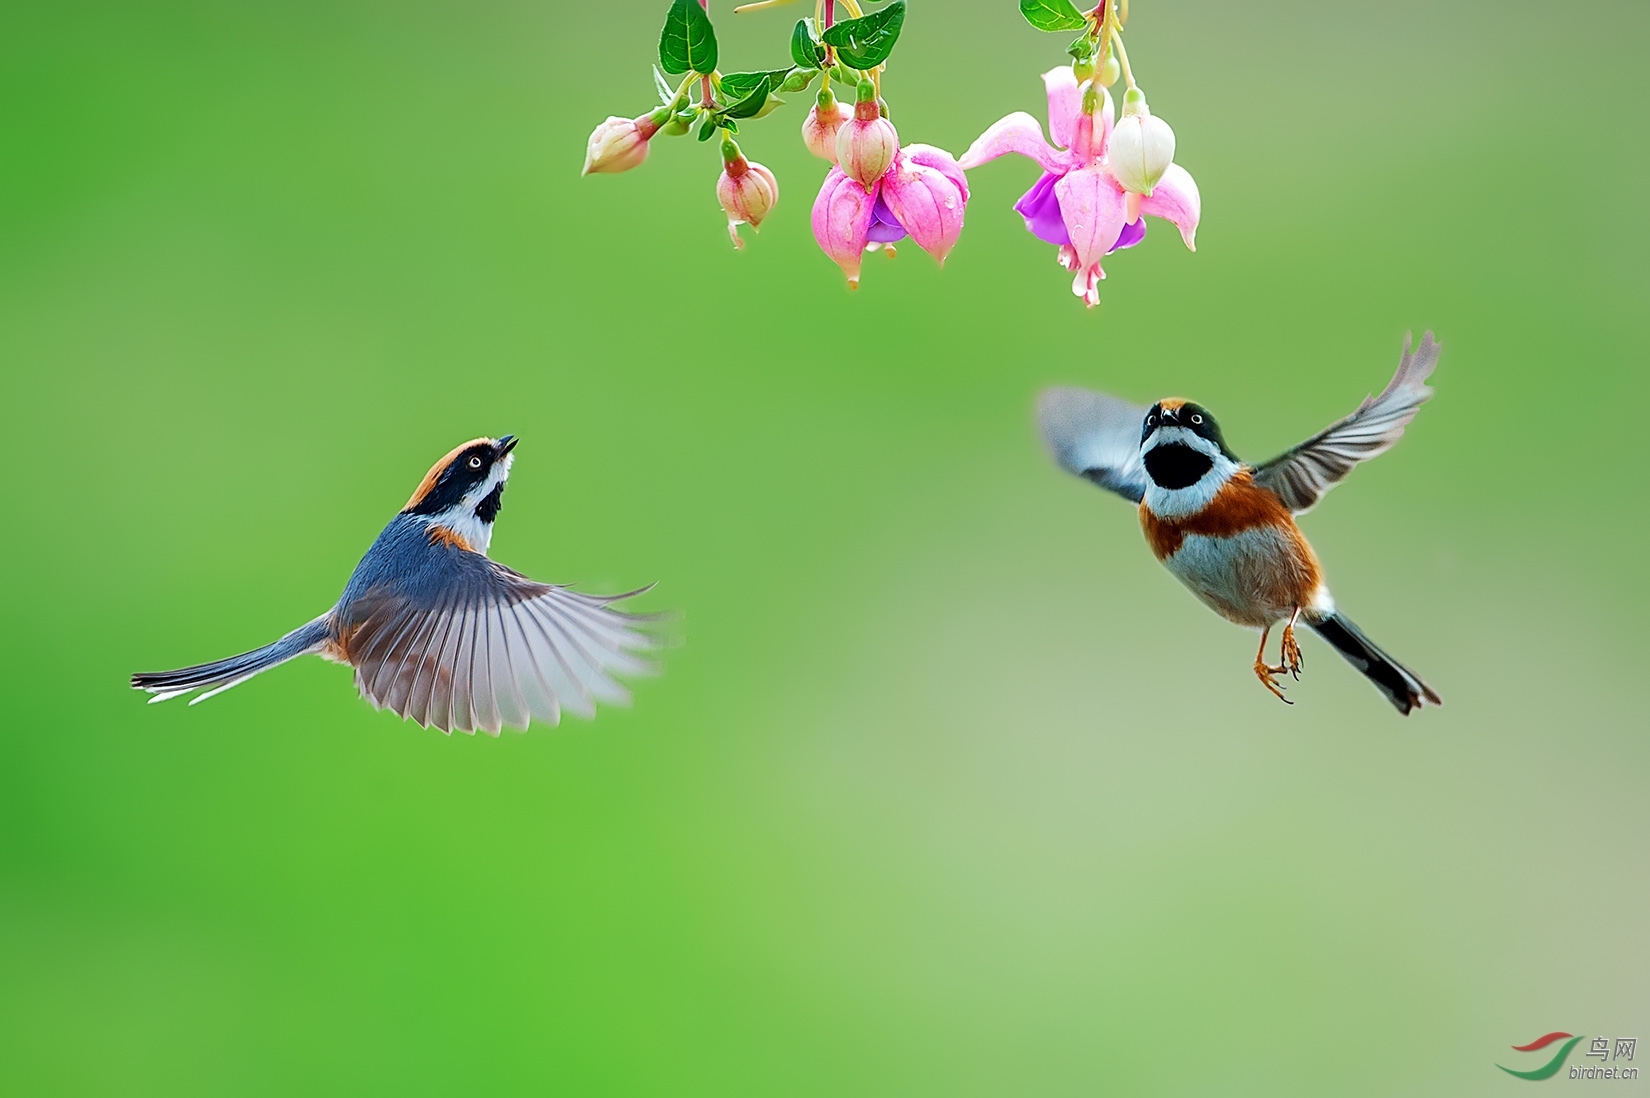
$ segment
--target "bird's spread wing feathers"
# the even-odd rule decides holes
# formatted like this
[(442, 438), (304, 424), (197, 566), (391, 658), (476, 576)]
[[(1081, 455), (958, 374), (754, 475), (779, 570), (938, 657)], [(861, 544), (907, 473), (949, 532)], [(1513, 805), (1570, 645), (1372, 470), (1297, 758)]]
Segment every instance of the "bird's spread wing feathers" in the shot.
[(624, 704), (630, 697), (613, 675), (650, 673), (653, 665), (634, 654), (658, 644), (642, 627), (654, 617), (620, 612), (611, 604), (636, 594), (594, 596), (535, 582), (478, 554), (464, 553), (456, 575), (433, 598), (419, 599), (397, 592), (368, 592), (362, 596), (346, 646), (360, 693), (377, 707), (446, 731), (498, 733), (503, 725), (524, 729), (532, 718), (554, 725), (563, 710), (591, 717), (597, 700)]
[(1147, 477), (1139, 457), (1142, 426), (1147, 409), (1103, 393), (1078, 388), (1058, 387), (1045, 390), (1038, 399), (1037, 414), (1040, 433), (1062, 467), (1138, 504), (1147, 488)]
[(1300, 513), (1310, 509), (1357, 464), (1381, 454), (1394, 445), (1433, 390), (1424, 384), (1438, 362), (1439, 347), (1429, 330), (1413, 353), (1408, 338), (1398, 369), (1388, 386), (1378, 396), (1366, 397), (1357, 410), (1296, 447), (1255, 468), (1255, 482), (1274, 491), (1293, 512)]

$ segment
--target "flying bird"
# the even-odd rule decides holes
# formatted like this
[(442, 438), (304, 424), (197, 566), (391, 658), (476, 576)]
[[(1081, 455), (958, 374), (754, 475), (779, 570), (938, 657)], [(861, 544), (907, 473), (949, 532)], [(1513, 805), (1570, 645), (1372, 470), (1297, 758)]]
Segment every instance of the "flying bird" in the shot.
[[(1212, 414), (1199, 403), (1168, 398), (1146, 408), (1103, 393), (1075, 388), (1051, 388), (1038, 398), (1039, 430), (1061, 467), (1137, 504), (1141, 526), (1154, 555), (1206, 605), (1232, 622), (1262, 631), (1253, 672), (1272, 694), (1288, 703), (1278, 677), (1288, 672), (1298, 680), (1303, 660), (1293, 626), (1303, 620), (1376, 686), (1402, 714), (1442, 699), (1419, 677), (1385, 653), (1336, 607), (1317, 557), (1294, 521), (1359, 464), (1392, 448), (1432, 391), (1425, 383), (1438, 362), (1439, 346), (1428, 331), (1413, 353), (1407, 338), (1397, 371), (1384, 391), (1363, 401), (1355, 411), (1294, 448), (1256, 467), (1244, 463), (1230, 451)], [(1282, 620), (1280, 664), (1270, 666), (1264, 657), (1270, 630)]]
[(625, 704), (630, 697), (613, 675), (649, 673), (653, 665), (634, 654), (657, 646), (644, 626), (658, 616), (620, 612), (613, 604), (649, 589), (600, 597), (537, 582), (488, 558), (487, 552), (517, 440), (508, 436), (472, 440), (452, 450), (429, 470), (403, 509), (385, 527), (355, 569), (334, 607), (270, 644), (241, 655), (175, 671), (133, 675), (130, 685), (153, 694), (151, 704), (199, 690), (191, 706), (298, 656), (310, 653), (354, 667), (357, 690), (375, 707), (444, 731), (499, 733), (502, 726), (525, 729), (532, 719), (555, 725), (563, 709), (590, 718), (597, 700)]

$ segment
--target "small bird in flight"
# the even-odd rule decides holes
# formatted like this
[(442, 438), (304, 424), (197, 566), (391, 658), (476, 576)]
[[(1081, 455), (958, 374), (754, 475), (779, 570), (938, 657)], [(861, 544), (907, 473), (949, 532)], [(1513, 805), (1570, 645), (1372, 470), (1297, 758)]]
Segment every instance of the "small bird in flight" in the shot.
[[(1257, 467), (1244, 464), (1230, 451), (1213, 416), (1201, 404), (1165, 398), (1148, 409), (1096, 391), (1052, 387), (1038, 398), (1038, 420), (1042, 435), (1062, 467), (1138, 504), (1141, 527), (1156, 557), (1204, 603), (1228, 620), (1263, 632), (1253, 671), (1271, 693), (1288, 703), (1277, 677), (1287, 672), (1298, 679), (1302, 661), (1293, 625), (1303, 619), (1373, 683), (1402, 714), (1442, 699), (1417, 676), (1380, 649), (1335, 607), (1317, 557), (1294, 521), (1358, 464), (1392, 448), (1432, 391), (1425, 383), (1437, 364), (1439, 346), (1428, 331), (1412, 354), (1408, 338), (1397, 371), (1385, 390), (1302, 444)], [(1264, 658), (1270, 629), (1283, 620), (1280, 665), (1269, 665)]]
[(533, 718), (554, 726), (563, 710), (593, 717), (596, 700), (626, 704), (630, 696), (612, 675), (650, 673), (652, 665), (632, 653), (657, 646), (641, 625), (658, 617), (620, 612), (612, 604), (648, 589), (611, 596), (594, 596), (534, 581), (486, 557), (517, 439), (508, 435), (498, 439), (480, 438), (455, 448), (430, 469), (402, 511), (386, 526), (355, 569), (337, 603), (320, 616), (270, 644), (242, 655), (176, 671), (133, 675), (131, 686), (152, 693), (151, 704), (201, 689), (192, 705), (298, 656), (311, 653), (354, 667), (357, 690), (375, 706), (440, 730), (497, 734), (503, 725), (525, 729)]

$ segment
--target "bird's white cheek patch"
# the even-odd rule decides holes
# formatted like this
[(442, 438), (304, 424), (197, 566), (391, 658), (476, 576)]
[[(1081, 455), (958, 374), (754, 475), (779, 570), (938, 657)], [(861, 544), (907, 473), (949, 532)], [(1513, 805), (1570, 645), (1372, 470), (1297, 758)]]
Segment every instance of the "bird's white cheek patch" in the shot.
[(491, 524), (481, 522), (470, 508), (460, 507), (444, 513), (436, 518), (435, 524), (449, 528), (476, 552), (486, 555), (490, 544)]

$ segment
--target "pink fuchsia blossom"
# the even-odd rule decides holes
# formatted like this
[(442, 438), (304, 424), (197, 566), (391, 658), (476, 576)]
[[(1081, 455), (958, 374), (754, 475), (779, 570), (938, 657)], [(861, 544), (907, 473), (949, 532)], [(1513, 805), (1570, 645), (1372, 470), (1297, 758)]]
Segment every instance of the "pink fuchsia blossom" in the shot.
[(728, 218), (728, 231), (736, 248), (743, 248), (744, 244), (738, 233), (738, 225), (748, 223), (755, 230), (777, 202), (777, 182), (772, 172), (761, 164), (748, 161), (740, 154), (727, 161), (717, 183), (717, 198)]
[(811, 153), (834, 164), (837, 160), (836, 144), (840, 128), (853, 117), (854, 113), (851, 106), (837, 100), (827, 88), (819, 93), (816, 104), (809, 112), (803, 123), (802, 130), (803, 141)]
[(885, 174), (868, 189), (837, 167), (830, 169), (813, 207), (812, 222), (816, 239), (823, 251), (845, 271), (850, 288), (857, 288), (862, 259), (868, 243), (891, 243), (908, 237), (942, 264), (960, 235), (969, 194), (964, 174), (956, 160), (943, 150), (915, 143), (899, 151)]
[(930, 254), (942, 265), (961, 234), (969, 191), (963, 170), (949, 153), (931, 146), (914, 144), (897, 154), (891, 167), (879, 181), (880, 194), (876, 214), (877, 224), (900, 229), (900, 236), (885, 237), (873, 234), (871, 239), (889, 243), (909, 233), (912, 242)]
[(991, 126), (959, 160), (962, 167), (969, 170), (1007, 153), (1018, 153), (1038, 162), (1044, 173), (1013, 206), (1034, 236), (1059, 247), (1059, 259), (1074, 275), (1073, 292), (1091, 306), (1098, 304), (1098, 281), (1106, 276), (1100, 263), (1107, 253), (1139, 244), (1146, 234), (1141, 213), (1161, 217), (1177, 226), (1188, 248), (1195, 250), (1195, 233), (1200, 213), (1200, 197), (1190, 173), (1170, 163), (1147, 197), (1128, 192), (1107, 161), (1108, 145), (1113, 136), (1112, 103), (1104, 88), (1093, 82), (1082, 88), (1069, 68), (1061, 67), (1043, 75), (1049, 101), (1049, 133), (1055, 144), (1047, 142), (1034, 118), (1023, 112), (1012, 113)]
[(649, 141), (659, 128), (659, 123), (650, 114), (633, 119), (612, 116), (596, 127), (588, 140), (586, 156), (581, 174), (622, 172), (640, 165), (647, 157)]

